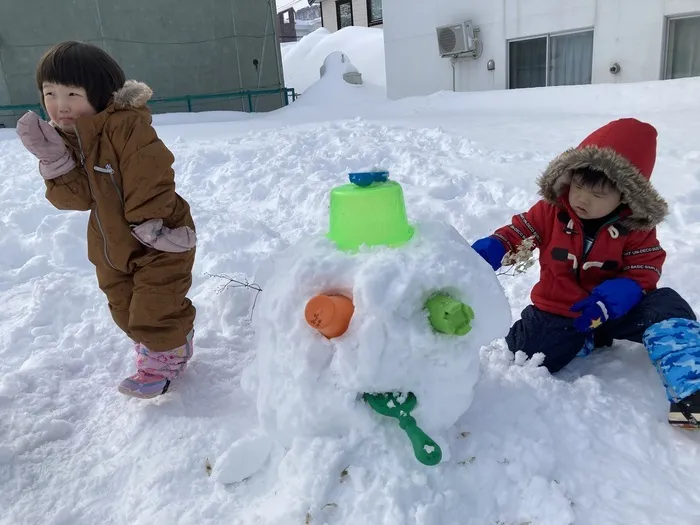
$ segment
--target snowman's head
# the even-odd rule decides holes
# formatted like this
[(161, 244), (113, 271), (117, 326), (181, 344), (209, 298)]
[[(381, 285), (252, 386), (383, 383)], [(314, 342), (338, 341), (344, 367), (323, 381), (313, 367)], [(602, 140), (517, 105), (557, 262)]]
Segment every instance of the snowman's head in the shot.
[[(343, 224), (332, 225), (329, 234), (307, 238), (278, 255), (253, 317), (257, 340), (257, 358), (245, 383), (257, 396), (260, 419), (267, 432), (285, 442), (295, 437), (344, 433), (377, 424), (376, 416), (362, 400), (363, 393), (412, 392), (418, 401), (412, 414), (425, 431), (441, 431), (453, 425), (469, 406), (479, 374), (479, 349), (504, 334), (510, 325), (510, 309), (501, 287), (491, 268), (451, 226), (439, 223), (423, 223), (411, 228), (406, 219), (401, 188), (396, 182), (384, 181), (366, 186), (336, 188), (335, 220), (350, 217), (364, 229), (358, 234)], [(341, 296), (351, 303), (346, 329), (330, 337), (308, 321), (308, 302), (318, 296)], [(376, 204), (388, 202), (397, 211), (396, 227), (381, 229), (390, 222)], [(348, 214), (351, 210), (361, 213), (360, 218)], [(357, 246), (357, 238), (371, 239)]]

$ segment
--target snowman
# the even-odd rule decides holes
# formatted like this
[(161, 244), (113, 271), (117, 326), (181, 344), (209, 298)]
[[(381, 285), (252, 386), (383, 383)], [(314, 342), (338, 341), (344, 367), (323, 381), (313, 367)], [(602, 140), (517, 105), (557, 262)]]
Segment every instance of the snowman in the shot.
[(424, 465), (434, 466), (446, 460), (444, 435), (469, 408), (479, 376), (479, 348), (506, 334), (511, 322), (509, 304), (493, 270), (452, 226), (441, 223), (427, 222), (411, 225), (407, 218), (402, 187), (383, 170), (350, 174), (350, 183), (333, 188), (330, 194), (330, 222), (328, 232), (303, 239), (274, 257), (252, 320), (256, 335), (256, 358), (244, 372), (241, 385), (256, 401), (260, 430), (254, 438), (246, 437), (234, 445), (222, 463), (222, 481), (235, 481), (255, 473), (275, 446), (283, 451), (310, 439), (332, 439), (353, 433), (378, 446), (382, 431), (403, 436), (392, 445)]

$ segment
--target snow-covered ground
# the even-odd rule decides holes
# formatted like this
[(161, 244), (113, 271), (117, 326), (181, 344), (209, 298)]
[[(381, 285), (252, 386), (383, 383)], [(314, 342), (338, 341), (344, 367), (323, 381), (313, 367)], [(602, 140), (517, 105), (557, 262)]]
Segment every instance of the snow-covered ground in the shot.
[[(241, 388), (241, 374), (255, 356), (251, 316), (255, 293), (247, 288), (221, 289), (215, 273), (255, 282), (261, 265), (291, 244), (327, 229), (328, 190), (345, 182), (348, 171), (382, 165), (403, 186), (410, 220), (449, 223), (469, 241), (487, 234), (536, 200), (535, 178), (551, 158), (612, 118), (631, 115), (655, 124), (660, 134), (654, 182), (670, 203), (671, 215), (658, 231), (668, 255), (662, 285), (674, 287), (700, 311), (700, 286), (693, 283), (700, 245), (700, 79), (629, 85), (609, 85), (469, 94), (446, 93), (388, 103), (372, 86), (349, 86), (329, 77), (290, 107), (273, 113), (226, 121), (202, 115), (202, 123), (181, 124), (176, 115), (161, 119), (157, 131), (175, 154), (179, 190), (191, 203), (200, 239), (191, 295), (198, 309), (196, 353), (189, 369), (166, 396), (146, 402), (119, 396), (115, 384), (132, 370), (131, 345), (113, 324), (86, 257), (86, 213), (57, 211), (48, 204), (34, 160), (8, 130), (0, 130), (0, 333), (0, 525), (186, 524), (397, 524), (437, 525), (700, 524), (700, 500), (696, 488), (700, 462), (700, 435), (672, 429), (665, 422), (668, 406), (660, 382), (641, 345), (622, 343), (576, 362), (556, 377), (508, 352), (501, 338), (480, 351), (481, 373), (471, 406), (446, 436), (450, 457), (434, 468), (417, 463), (392, 419), (373, 427), (393, 446), (390, 455), (365, 446), (362, 432), (297, 440), (288, 452), (275, 450), (262, 468), (241, 483), (221, 484), (222, 467), (231, 467), (231, 444), (258, 431), (256, 405)], [(536, 270), (514, 277), (500, 276), (514, 319), (528, 302)], [(261, 451), (253, 445), (247, 452), (251, 458)]]

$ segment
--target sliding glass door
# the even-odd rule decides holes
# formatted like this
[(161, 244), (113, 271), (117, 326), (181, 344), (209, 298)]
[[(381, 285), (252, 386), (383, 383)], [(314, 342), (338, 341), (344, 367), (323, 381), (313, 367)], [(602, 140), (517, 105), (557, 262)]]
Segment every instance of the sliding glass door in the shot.
[(509, 89), (551, 86), (590, 84), (592, 76), (593, 40), (593, 30), (579, 32), (545, 36), (509, 42)]

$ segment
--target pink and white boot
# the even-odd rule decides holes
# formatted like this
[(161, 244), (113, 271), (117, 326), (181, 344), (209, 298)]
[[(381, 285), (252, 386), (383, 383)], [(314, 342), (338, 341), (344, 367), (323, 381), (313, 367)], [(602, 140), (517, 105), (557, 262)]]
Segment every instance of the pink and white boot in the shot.
[(171, 351), (156, 352), (152, 351), (142, 344), (136, 343), (134, 348), (137, 354), (136, 361), (137, 373), (123, 380), (118, 387), (119, 392), (128, 396), (146, 399), (153, 398), (166, 393), (172, 380), (177, 378), (185, 370), (187, 363), (193, 354), (193, 345), (192, 334), (189, 334), (186, 344)]

